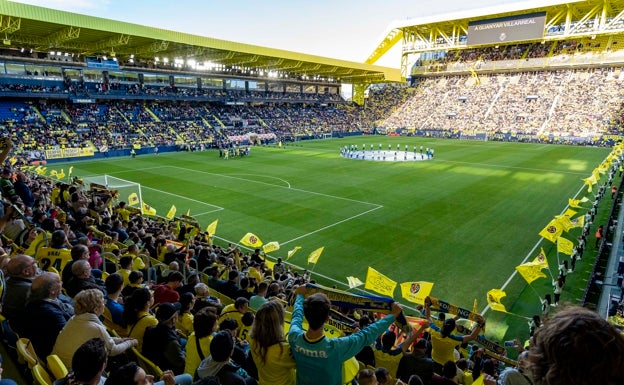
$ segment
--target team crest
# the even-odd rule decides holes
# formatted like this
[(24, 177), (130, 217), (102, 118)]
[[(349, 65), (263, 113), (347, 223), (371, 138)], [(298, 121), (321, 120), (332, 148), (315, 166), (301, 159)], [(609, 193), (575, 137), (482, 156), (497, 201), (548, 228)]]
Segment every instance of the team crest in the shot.
[(548, 226), (546, 230), (548, 233), (555, 234), (557, 231), (557, 227), (552, 225)]
[(412, 294), (416, 294), (420, 291), (421, 287), (419, 283), (413, 283), (410, 288), (410, 291)]

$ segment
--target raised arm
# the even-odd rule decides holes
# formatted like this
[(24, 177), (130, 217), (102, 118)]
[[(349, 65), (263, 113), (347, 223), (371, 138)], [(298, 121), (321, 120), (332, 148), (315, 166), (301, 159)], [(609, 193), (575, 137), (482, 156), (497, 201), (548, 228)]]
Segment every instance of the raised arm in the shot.
[(429, 327), (429, 321), (424, 321), (418, 329), (412, 331), (408, 337), (402, 344), (402, 349), (403, 353), (407, 352), (412, 345), (413, 343), (420, 334), (428, 327)]

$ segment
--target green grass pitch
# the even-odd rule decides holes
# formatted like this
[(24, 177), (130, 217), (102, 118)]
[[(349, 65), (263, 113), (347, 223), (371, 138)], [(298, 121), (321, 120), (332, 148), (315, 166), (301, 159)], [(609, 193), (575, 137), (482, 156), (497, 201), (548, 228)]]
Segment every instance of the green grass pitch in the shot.
[[(190, 211), (204, 226), (218, 218), (217, 238), (236, 244), (247, 231), (258, 235), (263, 242), (278, 241), (282, 248), (271, 256), (286, 259), (286, 252), (296, 246), (303, 248), (288, 262), (303, 268), (313, 269), (314, 277), (325, 284), (346, 284), (346, 276), (353, 275), (364, 281), (367, 267), (371, 266), (399, 283), (407, 281), (429, 281), (435, 284), (431, 295), (471, 310), (475, 297), (480, 311), (486, 306), (486, 291), (503, 286), (512, 275), (515, 266), (537, 254), (534, 248), (541, 238), (537, 234), (553, 216), (563, 211), (569, 198), (586, 194), (581, 181), (609, 154), (609, 148), (427, 139), (423, 138), (363, 136), (350, 138), (299, 142), (285, 147), (252, 147), (250, 157), (223, 160), (216, 151), (140, 155), (136, 158), (73, 162), (73, 175), (82, 177), (106, 174), (142, 184), (143, 199), (163, 216), (174, 203), (179, 215)], [(384, 149), (416, 145), (435, 148), (435, 160), (414, 162), (381, 162), (346, 159), (339, 155), (339, 147), (352, 144), (378, 147), (381, 142)], [(530, 287), (517, 275), (507, 283), (504, 303), (511, 312), (523, 316), (540, 313), (538, 296), (550, 291), (550, 278), (537, 281)], [(488, 311), (488, 332), (501, 339), (516, 335), (526, 337), (526, 320)], [(549, 254), (551, 268), (556, 275), (556, 254), (551, 243), (545, 240), (540, 243)], [(307, 255), (323, 245), (325, 249), (316, 266), (307, 264)], [(563, 294), (563, 300), (573, 301), (581, 294), (571, 291)], [(576, 268), (580, 287), (583, 271), (582, 264)], [(400, 290), (397, 286), (394, 298), (401, 301)], [(55, 165), (48, 168), (67, 168), (69, 164)]]

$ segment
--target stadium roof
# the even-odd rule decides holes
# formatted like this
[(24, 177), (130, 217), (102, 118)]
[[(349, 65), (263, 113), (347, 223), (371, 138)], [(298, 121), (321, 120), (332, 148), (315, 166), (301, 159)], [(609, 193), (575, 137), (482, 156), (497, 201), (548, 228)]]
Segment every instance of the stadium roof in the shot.
[(400, 69), (378, 66), (235, 42), (223, 40), (135, 24), (0, 0), (0, 37), (6, 47), (32, 49), (43, 52), (60, 51), (87, 56), (101, 56), (116, 57), (126, 61), (132, 54), (135, 60), (153, 61), (155, 57), (166, 57), (172, 61), (176, 58), (192, 59), (198, 62), (209, 62), (222, 65), (246, 67), (266, 71), (281, 71), (296, 75), (319, 76), (339, 80), (344, 83), (364, 84), (378, 82), (401, 81)]
[[(417, 40), (424, 41), (430, 50), (467, 47), (456, 43), (459, 35), (466, 35), (469, 22), (484, 20), (494, 18), (520, 15), (535, 12), (546, 12), (546, 29), (555, 26), (564, 25), (565, 29), (560, 33), (544, 38), (562, 39), (603, 34), (615, 34), (624, 32), (620, 23), (624, 17), (624, 0), (532, 0), (520, 3), (514, 3), (418, 18), (407, 19), (393, 22), (388, 27), (380, 42), (369, 56), (365, 62), (369, 64), (373, 64), (400, 41), (406, 42), (415, 35)], [(592, 29), (581, 29), (580, 26), (593, 21)], [(437, 44), (438, 38), (449, 44), (443, 45)]]

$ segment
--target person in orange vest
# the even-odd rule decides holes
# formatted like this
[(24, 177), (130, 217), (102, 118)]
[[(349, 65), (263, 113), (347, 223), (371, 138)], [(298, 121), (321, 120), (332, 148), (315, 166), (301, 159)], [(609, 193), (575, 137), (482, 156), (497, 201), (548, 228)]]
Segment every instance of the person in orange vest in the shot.
[(598, 248), (603, 237), (603, 225), (600, 225), (597, 229), (595, 234), (596, 240), (595, 244), (595, 248)]

